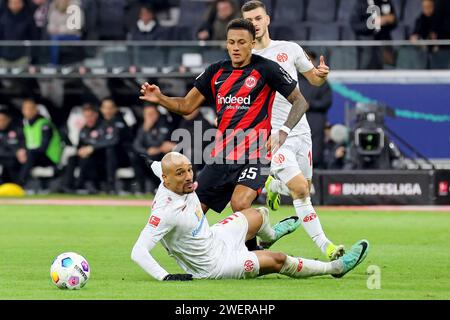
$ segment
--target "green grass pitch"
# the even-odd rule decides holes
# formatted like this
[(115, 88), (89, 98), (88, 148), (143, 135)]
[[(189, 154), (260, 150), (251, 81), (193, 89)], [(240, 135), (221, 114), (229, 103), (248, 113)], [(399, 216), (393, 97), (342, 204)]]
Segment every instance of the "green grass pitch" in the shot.
[[(367, 259), (353, 271), (340, 280), (327, 276), (297, 280), (278, 275), (271, 275), (249, 280), (197, 280), (187, 283), (159, 282), (151, 278), (130, 259), (130, 251), (149, 215), (149, 209), (144, 207), (47, 206), (15, 205), (0, 205), (0, 299), (228, 299), (439, 299), (450, 299), (450, 239), (449, 235), (450, 215), (444, 212), (398, 212), (334, 211), (318, 208), (317, 212), (328, 237), (336, 243), (342, 243), (349, 247), (357, 240), (365, 238), (370, 241), (371, 247)], [(51, 283), (49, 269), (54, 257), (65, 251), (75, 251), (86, 257), (91, 265), (91, 278), (85, 287), (79, 291), (59, 290)], [(309, 258), (325, 259), (300, 227), (296, 232), (280, 240), (272, 249), (294, 255)], [(183, 272), (159, 244), (152, 254), (168, 272)], [(368, 289), (368, 268), (371, 264), (380, 268), (380, 289)], [(292, 208), (287, 206), (270, 215), (273, 223), (293, 213)], [(212, 224), (230, 214), (229, 210), (223, 214), (208, 213), (208, 221)]]

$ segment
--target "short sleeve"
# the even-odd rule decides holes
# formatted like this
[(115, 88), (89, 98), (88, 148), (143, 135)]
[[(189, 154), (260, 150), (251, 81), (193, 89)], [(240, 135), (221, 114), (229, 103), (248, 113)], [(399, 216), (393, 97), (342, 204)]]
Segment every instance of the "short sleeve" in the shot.
[(310, 58), (303, 49), (302, 47), (297, 44), (293, 44), (296, 53), (295, 56), (295, 61), (294, 61), (296, 68), (300, 73), (304, 73), (309, 71), (315, 67), (312, 63)]
[(194, 85), (207, 100), (214, 100), (214, 98), (212, 92), (211, 81), (218, 69), (218, 67), (217, 63), (215, 63), (206, 68), (205, 71), (200, 74), (196, 79)]
[(289, 96), (297, 86), (297, 81), (291, 77), (287, 71), (277, 63), (267, 59), (268, 73), (268, 85), (286, 98), (290, 97)]

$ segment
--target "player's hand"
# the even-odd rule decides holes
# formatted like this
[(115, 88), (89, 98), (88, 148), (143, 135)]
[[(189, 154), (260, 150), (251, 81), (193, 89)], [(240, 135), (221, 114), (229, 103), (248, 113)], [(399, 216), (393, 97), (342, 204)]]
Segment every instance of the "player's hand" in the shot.
[(24, 164), (27, 160), (27, 154), (25, 149), (21, 148), (22, 149), (17, 150), (16, 155), (16, 157), (18, 161), (20, 164)]
[(271, 152), (272, 148), (271, 150), (272, 146), (272, 136), (271, 134), (268, 138), (268, 139), (266, 143), (266, 150), (269, 152)]
[(82, 158), (86, 158), (90, 156), (94, 150), (92, 146), (83, 146), (85, 147), (81, 147), (78, 151), (78, 156)]
[(169, 274), (163, 278), (163, 281), (189, 281), (193, 280), (193, 275), (191, 274)]
[(321, 78), (326, 79), (329, 73), (329, 68), (325, 63), (323, 55), (321, 55), (320, 58), (320, 64), (315, 68), (314, 72), (317, 77)]
[(161, 151), (159, 147), (151, 147), (147, 149), (147, 153), (149, 156), (153, 156), (158, 154), (162, 152)]
[(176, 144), (170, 141), (164, 141), (160, 148), (161, 153), (165, 153), (164, 154), (171, 152), (176, 146)]
[(145, 82), (141, 87), (140, 91), (141, 95), (139, 99), (149, 102), (154, 103), (158, 103), (160, 102), (161, 92), (159, 87), (155, 85)]
[(280, 147), (285, 142), (288, 135), (285, 131), (281, 130), (278, 131), (278, 132), (270, 136), (266, 144), (267, 150), (270, 150), (272, 153), (273, 154), (277, 152), (277, 151)]

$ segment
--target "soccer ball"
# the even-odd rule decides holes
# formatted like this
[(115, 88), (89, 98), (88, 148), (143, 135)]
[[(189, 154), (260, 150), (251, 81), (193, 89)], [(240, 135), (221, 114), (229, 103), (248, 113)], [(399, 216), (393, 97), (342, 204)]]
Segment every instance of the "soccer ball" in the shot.
[(80, 289), (86, 284), (89, 279), (90, 275), (90, 267), (86, 259), (82, 256), (76, 253), (72, 252), (67, 252), (61, 254), (56, 257), (51, 266), (50, 270), (50, 274), (52, 281), (58, 288), (63, 289)]

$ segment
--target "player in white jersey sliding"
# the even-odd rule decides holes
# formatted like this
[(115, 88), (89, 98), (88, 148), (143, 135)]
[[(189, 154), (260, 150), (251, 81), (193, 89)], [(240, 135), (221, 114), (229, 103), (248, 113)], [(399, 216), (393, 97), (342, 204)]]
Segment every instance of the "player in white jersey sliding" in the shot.
[[(329, 274), (335, 277), (341, 277), (361, 263), (368, 253), (369, 245), (366, 240), (359, 241), (343, 256), (333, 262), (324, 262), (300, 258), (266, 250), (256, 251), (248, 251), (245, 245), (245, 241), (257, 235), (266, 240), (275, 241), (290, 232), (294, 231), (298, 224), (288, 231), (286, 227), (280, 228), (285, 233), (278, 233), (276, 224), (273, 228), (269, 222), (268, 209), (264, 208), (255, 209), (251, 208), (236, 212), (220, 222), (210, 227), (201, 208), (201, 204), (194, 190), (192, 164), (183, 154), (172, 152), (164, 156), (161, 162), (154, 162), (151, 166), (155, 174), (162, 180), (152, 205), (152, 211), (148, 222), (142, 231), (132, 250), (131, 258), (150, 275), (158, 280), (183, 280), (202, 279), (251, 278), (270, 273), (278, 273), (295, 278), (301, 278)], [(185, 272), (185, 274), (171, 274), (161, 267), (149, 253), (159, 241)]]
[[(277, 93), (273, 104), (271, 124), (272, 128), (272, 140), (273, 153), (271, 165), (271, 172), (277, 179), (270, 176), (266, 181), (267, 203), (272, 210), (277, 210), (280, 202), (279, 194), (290, 195), (293, 199), (294, 208), (306, 232), (325, 255), (332, 261), (344, 254), (344, 245), (335, 245), (326, 237), (316, 212), (311, 203), (310, 192), (313, 167), (312, 162), (312, 150), (311, 131), (307, 120), (304, 115), (297, 125), (291, 130), (283, 125), (292, 105), (283, 97)], [(329, 70), (324, 61), (323, 55), (320, 59), (320, 65), (316, 68), (304, 51), (299, 45), (293, 42), (271, 40), (269, 34), (268, 27), (270, 23), (270, 18), (263, 3), (256, 0), (245, 2), (241, 9), (243, 18), (252, 22), (256, 30), (256, 44), (253, 53), (257, 54), (274, 61), (280, 65), (289, 73), (291, 77), (297, 80), (297, 71), (303, 74), (312, 85), (321, 86), (326, 80)], [(289, 134), (285, 142), (277, 151), (275, 139), (279, 129)], [(261, 244), (266, 248), (270, 247), (271, 242)]]

